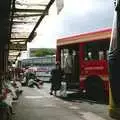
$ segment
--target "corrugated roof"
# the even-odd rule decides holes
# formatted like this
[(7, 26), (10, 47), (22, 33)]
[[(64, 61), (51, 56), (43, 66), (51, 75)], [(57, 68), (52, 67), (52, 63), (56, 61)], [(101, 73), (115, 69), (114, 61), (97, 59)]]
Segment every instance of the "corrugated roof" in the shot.
[[(36, 32), (35, 32), (37, 28), (41, 22), (44, 17), (49, 14), (48, 13), (49, 9), (55, 0), (13, 0), (11, 6), (11, 12), (10, 21), (11, 25), (10, 32), (11, 35), (9, 45), (10, 50), (9, 55), (9, 59), (16, 59), (20, 52), (21, 51), (24, 49), (25, 51), (25, 44), (27, 49), (27, 42), (33, 41), (31, 40), (36, 36)], [(24, 47), (20, 46), (23, 45), (24, 45)]]

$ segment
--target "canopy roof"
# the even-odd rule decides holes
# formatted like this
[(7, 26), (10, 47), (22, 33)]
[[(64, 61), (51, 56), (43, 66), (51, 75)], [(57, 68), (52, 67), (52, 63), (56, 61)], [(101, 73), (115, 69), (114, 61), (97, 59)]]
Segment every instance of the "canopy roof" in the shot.
[(36, 36), (36, 32), (35, 32), (37, 28), (41, 22), (44, 17), (49, 14), (48, 13), (49, 9), (55, 0), (13, 0), (11, 4), (10, 24), (11, 22), (10, 29), (11, 30), (10, 33), (11, 33), (9, 45), (9, 50), (10, 48), (9, 54), (9, 58), (10, 60), (14, 60), (20, 55), (20, 51), (28, 49), (27, 48), (27, 42), (31, 42), (34, 37)]

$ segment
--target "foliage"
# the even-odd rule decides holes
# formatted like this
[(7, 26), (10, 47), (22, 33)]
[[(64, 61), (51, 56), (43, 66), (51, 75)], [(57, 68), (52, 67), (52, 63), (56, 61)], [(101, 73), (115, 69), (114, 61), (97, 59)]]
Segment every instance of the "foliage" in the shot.
[(38, 49), (31, 51), (32, 56), (37, 57), (39, 57), (49, 55), (54, 55), (55, 53), (55, 49), (49, 48), (40, 48), (42, 49)]

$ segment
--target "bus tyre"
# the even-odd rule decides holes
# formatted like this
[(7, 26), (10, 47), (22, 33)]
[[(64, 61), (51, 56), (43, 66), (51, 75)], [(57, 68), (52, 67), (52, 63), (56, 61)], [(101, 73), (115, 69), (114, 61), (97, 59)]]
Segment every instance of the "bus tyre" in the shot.
[(103, 80), (100, 78), (96, 76), (91, 76), (93, 77), (88, 77), (86, 80), (85, 85), (86, 83), (86, 92), (88, 99), (96, 100), (99, 101), (105, 101), (105, 96), (104, 87)]

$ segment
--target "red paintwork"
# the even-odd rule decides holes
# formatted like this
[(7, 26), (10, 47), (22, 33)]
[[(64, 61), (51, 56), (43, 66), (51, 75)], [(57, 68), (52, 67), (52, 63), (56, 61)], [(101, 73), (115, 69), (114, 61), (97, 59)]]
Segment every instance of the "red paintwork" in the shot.
[(85, 84), (85, 79), (86, 81), (87, 77), (92, 76), (97, 76), (101, 78), (104, 82), (103, 82), (104, 84), (104, 88), (107, 96), (108, 94), (109, 96), (109, 88), (108, 73), (108, 65), (107, 60), (86, 60), (85, 62), (84, 57), (84, 52), (83, 48), (85, 44), (84, 43), (80, 43), (80, 52), (81, 50), (80, 55), (80, 88), (85, 90), (86, 89)]
[[(104, 82), (103, 81), (104, 85), (104, 89), (107, 96), (109, 95), (109, 87), (108, 72), (108, 65), (107, 60), (93, 60), (85, 61), (84, 58), (84, 50), (83, 48), (85, 44), (85, 42), (80, 42), (82, 43), (77, 43), (78, 46), (79, 44), (79, 53), (80, 69), (80, 89), (86, 89), (85, 86), (85, 80), (86, 80), (88, 76), (99, 76)], [(66, 40), (74, 40), (80, 38), (81, 36), (85, 36), (89, 34), (94, 34), (98, 32), (112, 31), (110, 30), (112, 29), (107, 29), (99, 31), (83, 34), (71, 37), (64, 38), (65, 41)], [(60, 59), (60, 55), (61, 55), (60, 51), (60, 47), (62, 48), (63, 47), (68, 45), (62, 45), (64, 46), (57, 46), (57, 55), (56, 53), (57, 61), (61, 60)], [(59, 39), (59, 40), (63, 40), (64, 39)], [(89, 42), (92, 41), (91, 39)], [(107, 37), (106, 39), (108, 39)]]
[(110, 28), (104, 28), (106, 29), (99, 30), (92, 32), (83, 33), (81, 34), (72, 36), (59, 39), (57, 40), (62, 41), (60, 40), (64, 41), (68, 40), (71, 41), (69, 40), (74, 40), (78, 39), (82, 37), (86, 37), (84, 36), (89, 35), (98, 33), (102, 32), (100, 33), (105, 32), (111, 31), (110, 32), (113, 30)]
[(107, 61), (103, 60), (97, 61), (98, 60), (94, 61), (96, 60), (92, 61), (83, 61), (81, 64), (81, 73), (82, 77), (84, 74), (85, 76), (88, 75), (103, 75), (103, 76), (108, 74), (108, 72)]

